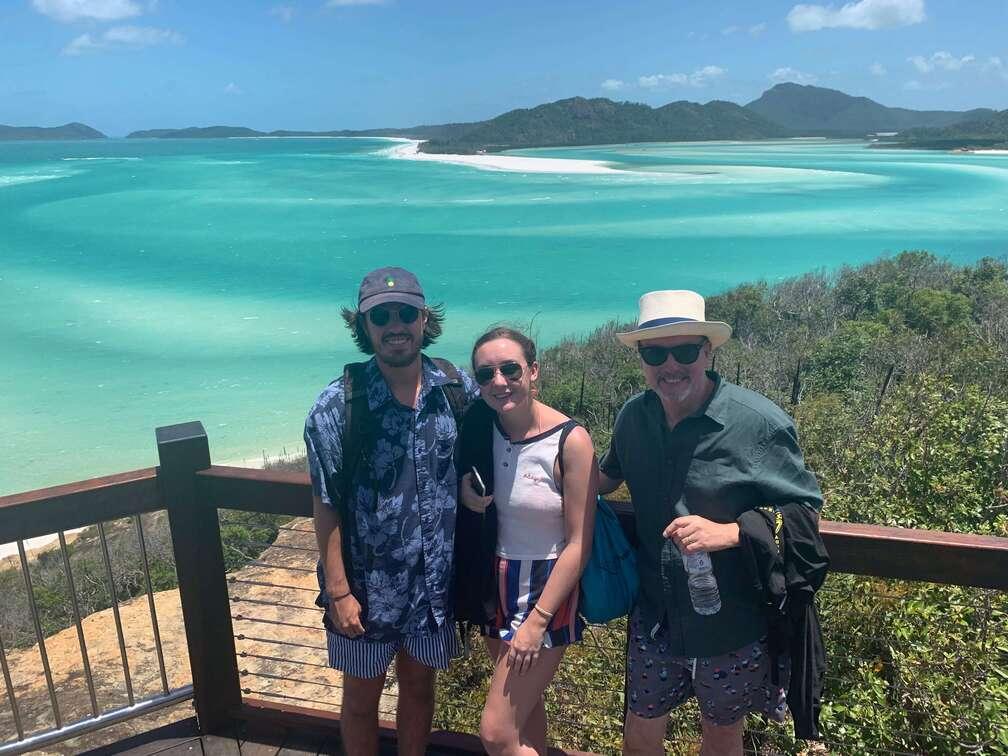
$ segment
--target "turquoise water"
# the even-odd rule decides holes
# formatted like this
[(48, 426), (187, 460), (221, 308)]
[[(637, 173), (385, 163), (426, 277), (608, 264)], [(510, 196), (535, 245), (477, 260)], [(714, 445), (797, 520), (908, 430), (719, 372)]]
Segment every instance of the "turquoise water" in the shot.
[(302, 420), (314, 397), (355, 353), (338, 316), (339, 306), (353, 302), (363, 272), (394, 263), (416, 271), (433, 301), (447, 306), (446, 334), (433, 353), (463, 360), (474, 337), (493, 321), (533, 321), (541, 342), (584, 331), (612, 317), (630, 318), (643, 290), (692, 287), (707, 295), (759, 277), (771, 281), (806, 271), (855, 263), (913, 248), (926, 248), (957, 262), (1008, 253), (1008, 157), (869, 150), (859, 143), (803, 142), (635, 145), (530, 151), (521, 154), (609, 161), (627, 173), (595, 175), (513, 173), (389, 158), (387, 140), (250, 140), (0, 143), (0, 494), (155, 464), (154, 426), (197, 419), (207, 426), (214, 460), (242, 460), (299, 448)]

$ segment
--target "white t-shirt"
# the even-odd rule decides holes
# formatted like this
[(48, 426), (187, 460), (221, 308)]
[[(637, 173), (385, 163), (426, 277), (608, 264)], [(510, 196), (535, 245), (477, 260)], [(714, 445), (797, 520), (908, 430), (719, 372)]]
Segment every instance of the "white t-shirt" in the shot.
[(567, 543), (562, 497), (554, 473), (562, 432), (568, 423), (563, 423), (552, 429), (520, 442), (511, 442), (501, 431), (495, 422), (493, 431), (494, 497), (498, 519), (497, 555), (509, 559), (548, 559), (557, 557)]

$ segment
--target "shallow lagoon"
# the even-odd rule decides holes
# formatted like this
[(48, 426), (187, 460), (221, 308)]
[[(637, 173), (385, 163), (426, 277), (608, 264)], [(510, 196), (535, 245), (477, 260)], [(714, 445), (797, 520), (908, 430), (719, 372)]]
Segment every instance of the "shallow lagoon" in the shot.
[(463, 360), (475, 335), (492, 322), (532, 320), (541, 342), (585, 331), (610, 318), (631, 318), (640, 292), (655, 288), (695, 288), (707, 295), (759, 277), (772, 281), (809, 270), (855, 264), (906, 249), (928, 249), (959, 263), (1008, 253), (1008, 156), (983, 156), (868, 149), (861, 142), (803, 142), (654, 144), (526, 151), (522, 155), (605, 161), (619, 174), (525, 173), (390, 158), (387, 140), (247, 140), (0, 143), (0, 424), (0, 494), (154, 464), (153, 427), (198, 418), (208, 428), (214, 460), (242, 460), (299, 448), (302, 417), (315, 396), (355, 353), (338, 317), (339, 306), (353, 302), (360, 277), (370, 268), (397, 263), (417, 271), (432, 301), (446, 304), (448, 327), (434, 353)]

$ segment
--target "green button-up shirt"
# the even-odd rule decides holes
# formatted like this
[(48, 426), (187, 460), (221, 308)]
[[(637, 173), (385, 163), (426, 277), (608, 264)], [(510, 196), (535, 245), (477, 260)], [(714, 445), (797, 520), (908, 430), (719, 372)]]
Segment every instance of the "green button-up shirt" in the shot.
[(763, 599), (738, 547), (710, 553), (723, 607), (716, 615), (704, 616), (693, 611), (680, 559), (670, 563), (666, 550), (665, 585), (662, 580), (662, 532), (675, 517), (674, 504), (682, 496), (690, 513), (721, 523), (734, 522), (743, 512), (761, 506), (806, 506), (820, 511), (823, 497), (814, 475), (805, 465), (792, 419), (766, 397), (723, 380), (711, 370), (706, 375), (716, 383), (710, 399), (700, 410), (669, 429), (659, 397), (650, 390), (631, 398), (618, 414), (610, 447), (599, 467), (609, 478), (626, 480), (631, 495), (639, 540), (637, 556), (640, 575), (639, 607), (644, 627), (649, 630), (661, 621), (667, 625), (672, 656), (707, 657), (731, 652), (761, 637), (767, 631)]

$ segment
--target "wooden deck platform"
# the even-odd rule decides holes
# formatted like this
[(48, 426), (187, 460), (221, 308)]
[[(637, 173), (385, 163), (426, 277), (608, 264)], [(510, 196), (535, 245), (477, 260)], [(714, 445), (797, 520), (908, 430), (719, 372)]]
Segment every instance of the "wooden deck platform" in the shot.
[[(195, 717), (191, 717), (121, 741), (86, 752), (84, 756), (206, 756), (344, 756), (338, 732), (307, 732), (279, 727), (260, 728), (247, 725), (231, 735), (200, 735)], [(459, 756), (483, 753), (478, 738), (458, 733), (433, 732), (427, 752), (429, 756)], [(395, 730), (383, 725), (380, 732), (380, 756), (396, 756)]]

